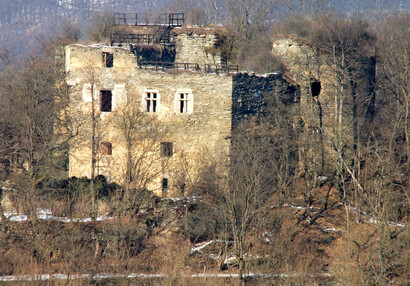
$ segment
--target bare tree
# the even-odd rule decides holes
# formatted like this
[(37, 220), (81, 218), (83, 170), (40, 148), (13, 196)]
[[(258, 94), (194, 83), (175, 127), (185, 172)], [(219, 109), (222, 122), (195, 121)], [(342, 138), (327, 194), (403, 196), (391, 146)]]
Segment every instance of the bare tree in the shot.
[[(223, 191), (222, 196), (225, 203), (226, 217), (234, 239), (235, 254), (238, 260), (239, 266), (240, 277), (243, 278), (246, 270), (246, 255), (250, 249), (250, 237), (256, 232), (261, 229), (266, 221), (264, 217), (273, 201), (272, 198), (279, 190), (283, 191), (287, 184), (284, 180), (283, 176), (285, 172), (291, 172), (287, 165), (289, 162), (288, 157), (290, 152), (280, 142), (276, 142), (281, 148), (275, 147), (275, 134), (263, 124), (258, 125), (254, 122), (248, 122), (236, 127), (232, 141), (230, 160), (230, 166), (231, 170), (228, 179), (228, 184)], [(284, 152), (289, 152), (283, 159), (282, 157)], [(275, 164), (283, 165), (277, 168)]]
[(394, 98), (395, 102), (391, 107), (394, 112), (395, 122), (391, 130), (390, 151), (392, 151), (394, 142), (402, 131), (405, 143), (405, 152), (409, 158), (410, 153), (409, 124), (409, 108), (410, 104), (409, 100), (410, 86), (409, 72), (410, 42), (410, 37), (408, 27), (410, 24), (410, 15), (406, 13), (395, 18), (389, 18), (384, 22), (379, 30), (379, 42), (378, 49), (380, 56), (380, 65), (379, 76), (381, 80), (381, 93), (390, 95)]
[(142, 199), (141, 192), (145, 191), (149, 186), (164, 170), (169, 159), (167, 156), (161, 158), (160, 149), (160, 142), (165, 141), (168, 135), (168, 129), (154, 117), (146, 113), (142, 112), (140, 103), (135, 96), (129, 96), (126, 103), (118, 107), (113, 124), (119, 135), (119, 144), (124, 145), (124, 155), (125, 168), (123, 178), (123, 185), (125, 189), (123, 201), (125, 202), (124, 213), (128, 213), (132, 209), (137, 208), (135, 211), (138, 212), (138, 205), (142, 204), (137, 201)]
[(278, 2), (274, 0), (241, 0), (239, 1), (227, 0), (223, 2), (226, 13), (225, 20), (225, 24), (233, 30), (240, 37), (244, 39), (251, 39), (260, 33), (269, 30), (272, 24), (273, 14), (277, 6)]
[(104, 42), (108, 40), (109, 40), (111, 33), (112, 28), (114, 25), (114, 16), (111, 12), (105, 11), (106, 12), (96, 14), (91, 18), (89, 24), (87, 32), (88, 36), (88, 37), (91, 41), (98, 42)]
[(21, 172), (24, 178), (20, 181), (21, 185), (21, 193), (26, 195), (24, 202), (28, 204), (25, 211), (35, 218), (36, 207), (34, 201), (38, 183), (45, 177), (50, 167), (54, 165), (56, 155), (62, 155), (67, 145), (69, 134), (65, 132), (66, 138), (56, 136), (56, 131), (67, 131), (64, 119), (60, 117), (67, 104), (67, 87), (63, 82), (63, 78), (56, 66), (53, 58), (32, 56), (21, 63), (21, 67), (13, 66), (2, 73), (0, 90), (2, 103), (0, 124), (2, 133), (0, 147), (4, 163), (10, 172)]

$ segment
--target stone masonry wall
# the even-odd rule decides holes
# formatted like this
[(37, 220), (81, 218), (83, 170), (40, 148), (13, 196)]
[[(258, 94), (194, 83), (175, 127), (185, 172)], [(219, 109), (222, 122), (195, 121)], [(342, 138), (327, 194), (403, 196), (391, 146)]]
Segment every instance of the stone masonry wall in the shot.
[[(332, 148), (325, 148), (330, 145), (328, 141), (335, 142), (334, 133), (336, 123), (335, 114), (335, 98), (337, 94), (343, 94), (343, 121), (344, 145), (351, 146), (353, 141), (352, 132), (352, 123), (353, 119), (351, 98), (352, 96), (351, 84), (348, 80), (348, 75), (342, 73), (330, 64), (329, 56), (320, 54), (313, 46), (299, 40), (286, 38), (284, 39), (274, 39), (272, 47), (272, 53), (280, 58), (287, 68), (287, 76), (300, 85), (301, 92), (300, 109), (300, 117), (299, 121), (304, 128), (304, 132), (300, 139), (300, 152), (303, 153), (300, 157), (307, 162), (314, 164), (317, 171), (324, 162), (324, 161), (334, 157), (334, 152)], [(367, 94), (369, 98), (373, 98), (374, 88), (374, 72), (375, 63), (372, 57), (363, 57), (360, 63), (356, 63), (356, 69), (353, 71), (356, 78), (356, 93), (364, 95)], [(320, 93), (315, 95), (311, 85), (315, 82), (320, 84)], [(335, 78), (344, 78), (346, 82), (344, 83), (343, 87), (338, 86)], [(371, 114), (371, 104), (367, 106), (367, 110), (363, 109), (359, 112)], [(366, 103), (362, 103), (357, 102), (358, 106), (366, 107)], [(323, 129), (325, 133), (319, 132), (319, 126)]]
[[(169, 179), (169, 195), (178, 195), (174, 177), (181, 172), (182, 166), (194, 175), (196, 171), (198, 159), (203, 152), (213, 153), (228, 152), (230, 143), (229, 138), (231, 130), (232, 76), (186, 72), (156, 72), (139, 69), (135, 57), (128, 49), (103, 46), (90, 46), (74, 45), (67, 47), (67, 81), (71, 86), (71, 113), (80, 129), (80, 134), (70, 149), (70, 161), (69, 176), (90, 176), (91, 164), (91, 92), (87, 90), (93, 89), (96, 106), (99, 106), (99, 90), (111, 90), (113, 95), (113, 112), (98, 113), (98, 124), (100, 141), (107, 141), (112, 143), (112, 155), (101, 158), (98, 162), (98, 174), (102, 174), (110, 180), (121, 183), (124, 178), (125, 167), (124, 162), (125, 150), (124, 141), (113, 125), (117, 112), (125, 102), (135, 100), (143, 108), (143, 94), (145, 90), (157, 91), (160, 99), (157, 112), (148, 114), (170, 129), (169, 138), (164, 139), (165, 142), (172, 142), (174, 147), (174, 156), (165, 164), (159, 157), (159, 142), (155, 153), (150, 157), (158, 162), (149, 167), (161, 174), (147, 187), (161, 195), (161, 181), (163, 177)], [(175, 106), (175, 98), (177, 91), (188, 91), (192, 93), (193, 109), (191, 113), (178, 113)], [(102, 52), (109, 52), (114, 54), (114, 66), (110, 68), (104, 67), (102, 61)], [(86, 92), (90, 93), (88, 99)]]
[(210, 55), (212, 54), (206, 52), (207, 47), (212, 47), (216, 44), (218, 40), (218, 36), (217, 34), (201, 32), (197, 33), (193, 32), (188, 32), (186, 33), (178, 33), (173, 36), (175, 44), (176, 50), (176, 55), (175, 62), (184, 62), (204, 64), (222, 64), (221, 56), (219, 54), (215, 55)]
[[(232, 127), (242, 120), (262, 112), (264, 103), (268, 97), (280, 100), (286, 105), (293, 106), (299, 99), (298, 87), (290, 83), (279, 74), (271, 74), (260, 76), (246, 73), (233, 75), (204, 73), (189, 71), (175, 71), (157, 72), (139, 68), (136, 56), (127, 48), (98, 45), (84, 46), (79, 44), (66, 47), (66, 59), (67, 82), (71, 86), (70, 93), (71, 106), (70, 111), (74, 126), (79, 128), (79, 134), (71, 144), (69, 158), (69, 176), (91, 176), (91, 145), (92, 126), (91, 113), (93, 103), (96, 116), (96, 136), (98, 142), (110, 142), (112, 146), (112, 155), (102, 154), (98, 149), (97, 168), (95, 175), (104, 175), (107, 179), (121, 184), (124, 180), (126, 167), (126, 143), (115, 123), (127, 104), (135, 104), (141, 112), (169, 130), (167, 138), (161, 138), (161, 142), (172, 142), (174, 154), (171, 158), (160, 158), (160, 142), (145, 141), (141, 144), (151, 144), (156, 145), (150, 151), (144, 167), (155, 177), (147, 183), (146, 187), (159, 195), (178, 196), (182, 195), (178, 186), (181, 178), (194, 178), (205, 156), (214, 156), (220, 159), (230, 152)], [(100, 112), (100, 90), (109, 90), (112, 94), (112, 112)], [(156, 92), (158, 100), (156, 112), (146, 112), (144, 92)], [(179, 109), (179, 91), (190, 94), (190, 109), (188, 113), (181, 113)], [(105, 67), (102, 53), (109, 53), (113, 55), (113, 67)], [(163, 178), (168, 179), (169, 188), (167, 194), (162, 194), (161, 185)]]
[(298, 86), (292, 85), (279, 74), (270, 74), (263, 76), (254, 75), (254, 74), (241, 73), (233, 76), (232, 120), (234, 126), (241, 121), (263, 113), (263, 107), (268, 97), (272, 97), (279, 100), (283, 103), (292, 106), (299, 101), (299, 90)]

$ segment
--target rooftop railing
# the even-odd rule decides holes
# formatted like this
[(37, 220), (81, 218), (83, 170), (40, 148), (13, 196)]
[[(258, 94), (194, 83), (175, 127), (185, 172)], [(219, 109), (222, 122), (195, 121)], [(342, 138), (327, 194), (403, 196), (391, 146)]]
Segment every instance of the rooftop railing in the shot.
[(114, 33), (110, 35), (111, 45), (118, 44), (126, 43), (143, 44), (169, 44), (170, 42), (170, 37), (169, 33), (156, 34), (150, 33), (152, 34), (124, 34)]
[(115, 25), (138, 26), (158, 26), (177, 27), (181, 27), (184, 23), (185, 20), (184, 13), (163, 13), (156, 16), (152, 14), (146, 13), (114, 13), (114, 21)]
[(189, 71), (209, 73), (215, 73), (219, 74), (220, 73), (233, 74), (239, 72), (239, 69), (238, 65), (232, 65), (210, 64), (203, 64), (201, 65), (197, 63), (183, 63), (171, 62), (149, 61), (140, 61), (138, 64), (140, 68), (145, 70), (162, 71)]

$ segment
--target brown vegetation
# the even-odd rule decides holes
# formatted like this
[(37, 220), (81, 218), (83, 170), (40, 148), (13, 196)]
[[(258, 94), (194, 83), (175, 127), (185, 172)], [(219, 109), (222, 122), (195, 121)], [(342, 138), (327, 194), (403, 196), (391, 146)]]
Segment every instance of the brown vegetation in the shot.
[[(377, 31), (363, 21), (327, 16), (319, 16), (313, 20), (299, 19), (285, 22), (279, 32), (284, 36), (293, 36), (311, 44), (326, 61), (334, 80), (334, 114), (331, 132), (325, 133), (322, 126), (315, 126), (314, 132), (302, 131), (294, 127), (293, 114), (287, 103), (274, 100), (264, 102), (264, 113), (234, 126), (230, 156), (204, 153), (199, 171), (186, 182), (182, 173), (180, 187), (189, 197), (179, 200), (161, 200), (146, 189), (151, 172), (137, 164), (142, 160), (147, 160), (144, 142), (152, 148), (168, 132), (130, 106), (117, 116), (115, 123), (127, 143), (127, 164), (122, 185), (108, 184), (104, 178), (65, 178), (67, 163), (67, 141), (77, 138), (77, 126), (73, 126), (67, 115), (68, 97), (56, 46), (43, 55), (29, 57), (18, 65), (5, 67), (0, 76), (0, 177), (2, 181), (0, 198), (8, 196), (18, 211), (29, 216), (28, 222), (14, 222), (5, 216), (0, 204), (0, 276), (44, 273), (85, 274), (110, 273), (127, 275), (133, 273), (160, 273), (164, 275), (156, 280), (144, 279), (105, 281), (120, 284), (206, 285), (213, 284), (319, 284), (329, 282), (347, 285), (384, 285), (392, 283), (405, 285), (409, 283), (409, 192), (410, 188), (409, 147), (409, 13), (377, 23)], [(228, 19), (234, 35), (223, 37), (217, 47), (228, 61), (235, 60), (256, 71), (270, 72), (287, 68), (271, 54), (266, 22), (273, 6), (248, 11), (253, 1), (240, 1), (243, 6), (235, 6), (236, 1), (226, 1), (231, 8)], [(362, 59), (376, 59), (377, 69), (370, 91), (358, 88), (364, 77), (360, 66)], [(93, 29), (91, 36), (94, 40), (106, 40), (109, 23), (101, 18), (95, 22), (101, 29)], [(37, 219), (37, 208), (52, 209), (53, 215), (71, 218), (70, 222)], [(241, 279), (191, 278), (194, 273), (238, 273)], [(99, 132), (95, 126), (93, 133), (93, 164), (98, 160)], [(79, 39), (75, 27), (67, 27), (62, 42)], [(194, 10), (190, 14), (193, 21), (206, 22), (204, 11)], [(196, 242), (210, 242), (200, 250), (191, 248)], [(113, 219), (101, 221), (94, 219), (101, 214), (108, 214)], [(249, 277), (250, 273), (270, 273), (265, 277)], [(92, 216), (94, 221), (86, 222), (72, 220)], [(67, 284), (88, 284), (77, 280), (67, 280)], [(299, 152), (302, 145), (309, 151)]]

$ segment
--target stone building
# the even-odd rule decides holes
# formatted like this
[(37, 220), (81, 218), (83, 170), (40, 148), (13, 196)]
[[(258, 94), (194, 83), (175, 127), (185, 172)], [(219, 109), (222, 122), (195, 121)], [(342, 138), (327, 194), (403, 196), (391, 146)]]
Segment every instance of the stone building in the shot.
[(78, 127), (79, 135), (71, 145), (69, 155), (69, 176), (91, 177), (94, 148), (95, 166), (94, 176), (103, 175), (109, 180), (122, 184), (127, 177), (127, 160), (130, 156), (126, 138), (119, 122), (125, 122), (127, 111), (133, 111), (131, 118), (141, 117), (143, 124), (133, 127), (141, 133), (148, 132), (153, 134), (142, 138), (131, 137), (138, 141), (137, 146), (133, 145), (132, 155), (144, 161), (133, 167), (136, 174), (145, 178), (136, 186), (147, 188), (162, 196), (177, 196), (184, 195), (186, 185), (195, 175), (201, 160), (207, 156), (217, 156), (229, 154), (233, 126), (243, 119), (258, 113), (263, 105), (264, 97), (269, 96), (285, 98), (291, 102), (296, 102), (298, 97), (298, 87), (290, 83), (279, 74), (257, 75), (238, 72), (237, 67), (225, 65), (220, 55), (216, 53), (211, 54), (208, 48), (216, 44), (221, 28), (173, 27), (169, 32), (169, 43), (165, 45), (150, 43), (132, 43), (132, 41), (114, 39), (110, 45), (95, 44), (91, 45), (74, 44), (66, 47), (66, 64), (67, 82), (70, 86), (70, 111), (73, 125)]
[(273, 40), (272, 53), (282, 60), (287, 70), (286, 75), (289, 79), (300, 87), (300, 102), (297, 113), (300, 117), (296, 119), (296, 123), (302, 126), (304, 131), (300, 136), (299, 158), (302, 164), (311, 165), (307, 168), (323, 171), (325, 161), (334, 160), (335, 156), (334, 151), (334, 146), (345, 154), (353, 152), (358, 140), (364, 140), (356, 137), (360, 130), (364, 130), (371, 120), (374, 101), (375, 65), (374, 51), (369, 51), (368, 55), (360, 55), (356, 58), (354, 63), (349, 62), (349, 68), (344, 68), (331, 55), (323, 53), (311, 43), (306, 40), (290, 38), (278, 38)]

